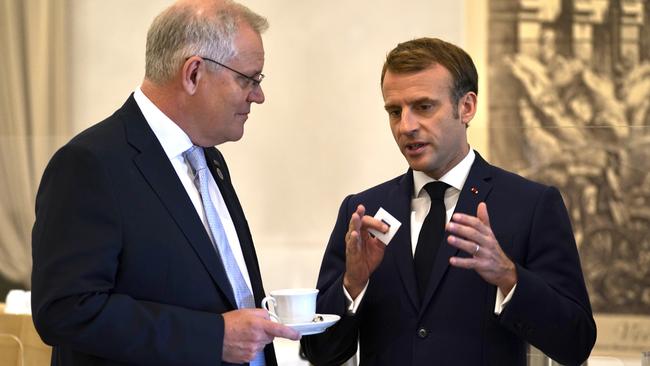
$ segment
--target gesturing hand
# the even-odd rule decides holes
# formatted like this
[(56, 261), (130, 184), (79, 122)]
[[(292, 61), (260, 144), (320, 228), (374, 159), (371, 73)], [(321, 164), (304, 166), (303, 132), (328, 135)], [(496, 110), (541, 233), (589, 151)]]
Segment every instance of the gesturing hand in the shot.
[(351, 217), (348, 231), (345, 238), (346, 244), (346, 271), (344, 277), (344, 286), (352, 298), (356, 298), (363, 289), (368, 281), (369, 277), (382, 261), (385, 249), (385, 245), (369, 233), (367, 229), (372, 228), (384, 233), (388, 231), (388, 225), (370, 216), (365, 216), (365, 206), (359, 205)]
[(516, 267), (512, 261), (506, 256), (494, 235), (491, 228), (486, 204), (482, 202), (478, 205), (476, 217), (464, 214), (457, 213), (452, 216), (452, 220), (447, 224), (446, 229), (451, 235), (448, 236), (448, 243), (453, 246), (472, 255), (472, 258), (450, 257), (450, 264), (457, 267), (475, 270), (485, 281), (498, 287), (503, 294), (508, 294), (517, 281)]
[(239, 364), (251, 361), (259, 351), (263, 350), (265, 345), (273, 341), (274, 337), (281, 337), (296, 340), (300, 340), (300, 334), (296, 331), (286, 326), (271, 321), (267, 311), (262, 309), (239, 309), (222, 314), (224, 321), (224, 335), (222, 359), (227, 362)]

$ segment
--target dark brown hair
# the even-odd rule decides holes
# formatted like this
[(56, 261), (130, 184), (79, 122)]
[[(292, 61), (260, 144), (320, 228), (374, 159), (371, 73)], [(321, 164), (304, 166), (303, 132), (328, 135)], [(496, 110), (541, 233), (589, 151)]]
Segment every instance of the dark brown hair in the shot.
[(382, 87), (385, 74), (389, 70), (394, 73), (412, 73), (422, 71), (435, 64), (439, 64), (449, 71), (452, 77), (453, 83), (450, 87), (452, 101), (456, 106), (462, 96), (471, 91), (478, 94), (478, 76), (476, 68), (470, 56), (462, 49), (452, 44), (436, 38), (420, 38), (398, 44), (395, 48), (388, 53), (382, 70), (381, 81)]

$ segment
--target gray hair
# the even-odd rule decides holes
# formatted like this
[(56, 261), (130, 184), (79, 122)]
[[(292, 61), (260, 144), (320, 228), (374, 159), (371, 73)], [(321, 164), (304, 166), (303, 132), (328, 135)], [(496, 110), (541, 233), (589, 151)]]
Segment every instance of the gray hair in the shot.
[(178, 4), (172, 5), (155, 18), (147, 34), (145, 78), (155, 83), (164, 83), (172, 78), (180, 65), (189, 57), (196, 55), (207, 57), (224, 63), (236, 56), (237, 51), (234, 45), (234, 41), (240, 22), (248, 25), (259, 34), (263, 33), (268, 27), (268, 21), (245, 6), (229, 0), (225, 1), (202, 14), (195, 6), (187, 4)]

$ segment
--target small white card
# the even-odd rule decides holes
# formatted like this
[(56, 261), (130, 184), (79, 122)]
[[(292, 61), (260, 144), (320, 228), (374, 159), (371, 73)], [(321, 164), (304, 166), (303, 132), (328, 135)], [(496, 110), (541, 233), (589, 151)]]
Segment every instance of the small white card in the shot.
[(388, 225), (389, 229), (386, 233), (382, 233), (374, 229), (368, 229), (368, 231), (387, 246), (394, 236), (401, 225), (399, 221), (385, 210), (380, 207), (374, 218), (378, 220), (382, 221)]

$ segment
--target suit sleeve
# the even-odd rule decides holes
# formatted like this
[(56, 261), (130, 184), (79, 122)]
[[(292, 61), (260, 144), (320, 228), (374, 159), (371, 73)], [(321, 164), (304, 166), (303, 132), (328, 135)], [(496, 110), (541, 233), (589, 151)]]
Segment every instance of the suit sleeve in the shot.
[(345, 270), (345, 237), (351, 215), (353, 211), (350, 207), (351, 196), (347, 196), (341, 205), (335, 226), (329, 240), (320, 270), (317, 287), (319, 291), (317, 303), (317, 312), (323, 314), (336, 314), (341, 316), (341, 320), (322, 334), (302, 337), (301, 346), (309, 361), (315, 366), (332, 365), (339, 365), (344, 363), (356, 353), (357, 347), (359, 326), (358, 321), (358, 314), (362, 311), (363, 301), (356, 316), (347, 315), (347, 301), (343, 289), (343, 277)]
[(553, 187), (545, 189), (534, 210), (525, 263), (517, 264), (518, 284), (513, 297), (499, 317), (500, 323), (558, 362), (568, 365), (580, 364), (587, 359), (596, 339), (596, 329), (582, 273), (579, 257), (568, 214), (559, 192)]
[(122, 220), (109, 175), (98, 159), (86, 149), (75, 145), (66, 145), (56, 154), (45, 171), (36, 200), (36, 220), (32, 234), (33, 258), (32, 289), (32, 304), (34, 323), (43, 340), (50, 345), (61, 346), (75, 351), (130, 364), (152, 365), (193, 364), (200, 365), (218, 365), (221, 361), (223, 334), (223, 318), (218, 314), (196, 311), (172, 305), (141, 300), (113, 291), (119, 270), (122, 247)]

